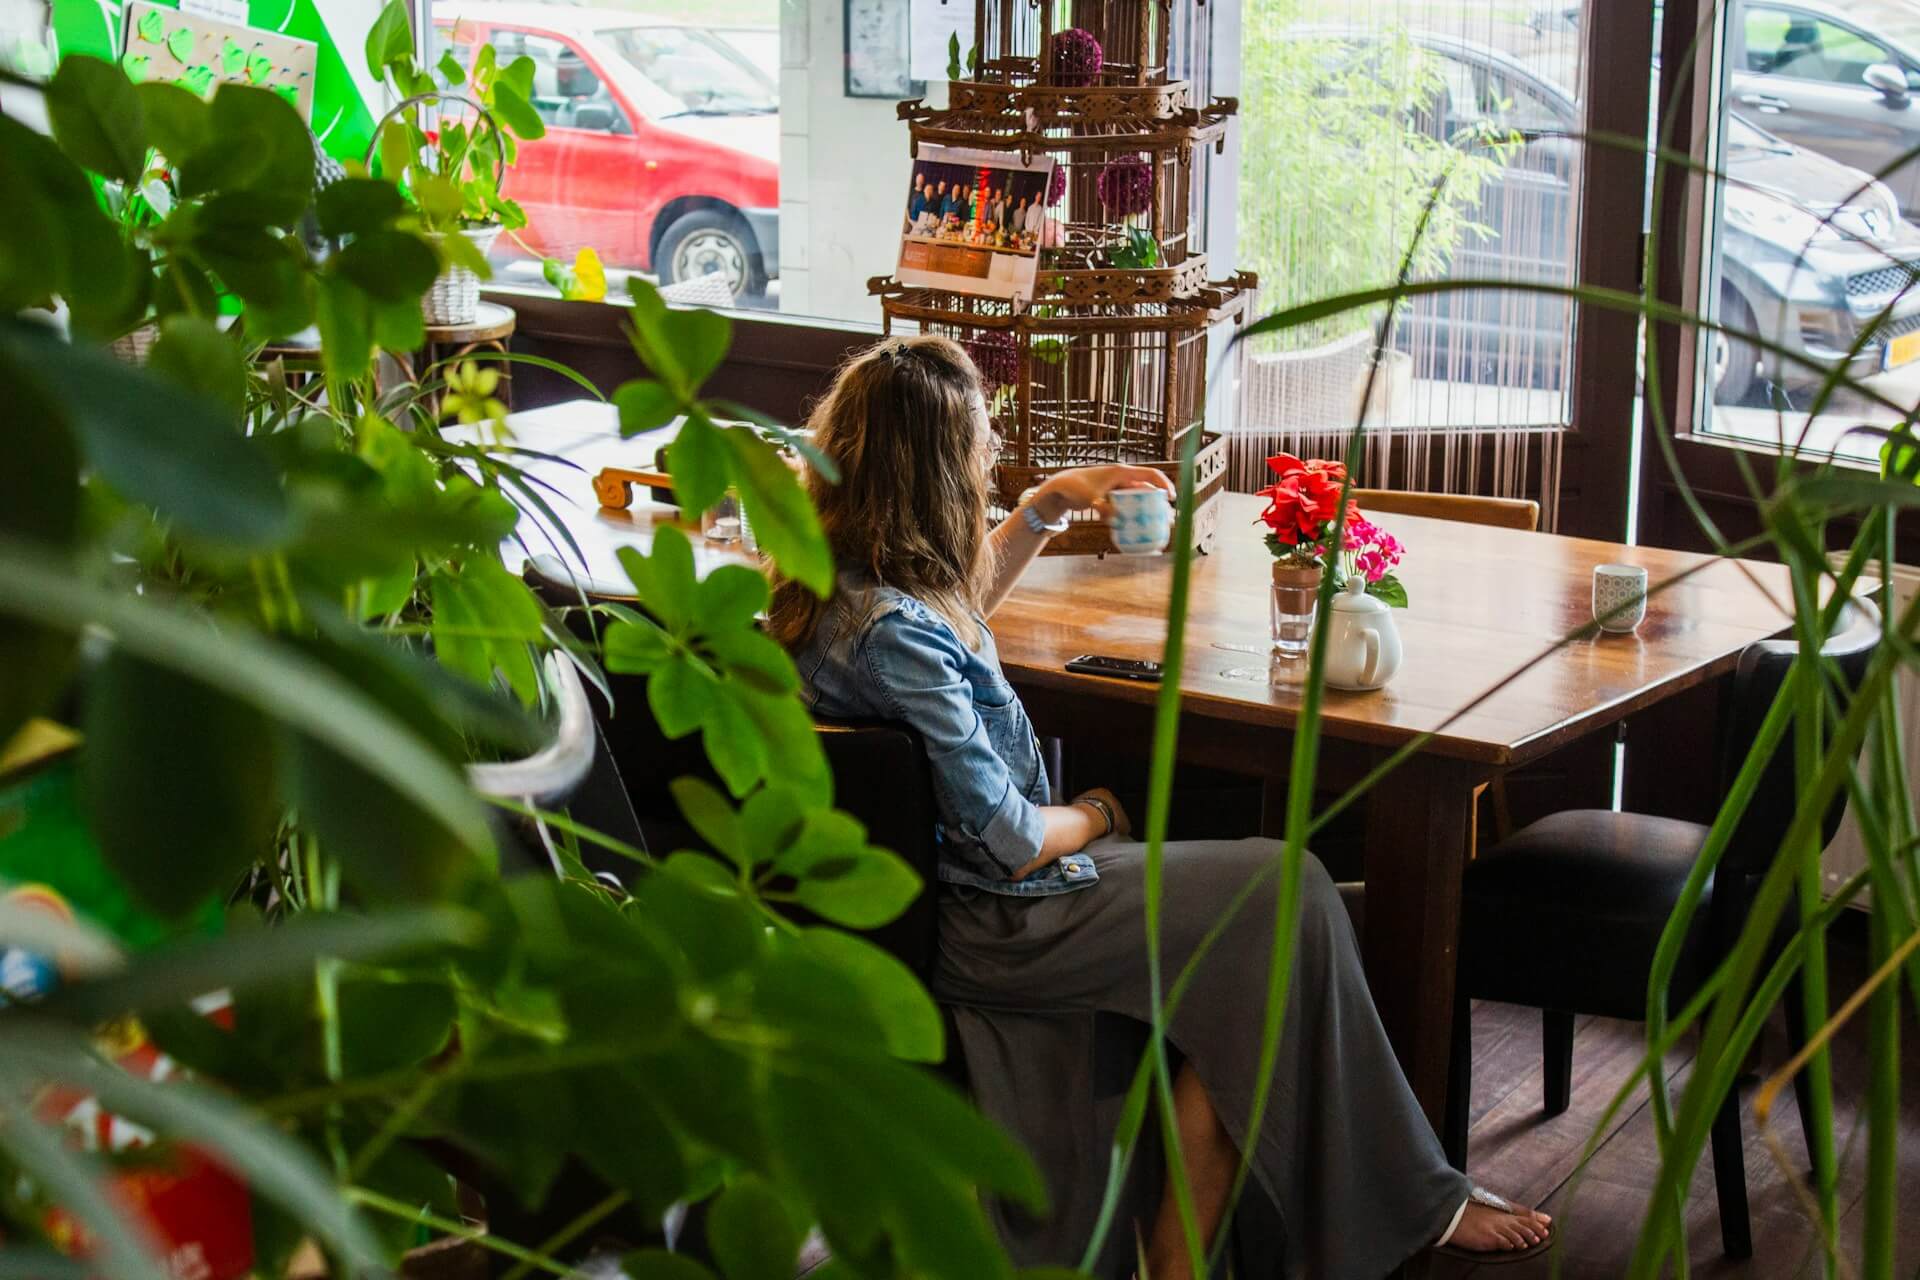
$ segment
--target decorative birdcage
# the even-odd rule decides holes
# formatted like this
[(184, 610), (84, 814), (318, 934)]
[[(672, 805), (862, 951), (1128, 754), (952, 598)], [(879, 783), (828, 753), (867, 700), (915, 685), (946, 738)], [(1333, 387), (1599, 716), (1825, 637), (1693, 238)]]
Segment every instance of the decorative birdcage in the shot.
[[(1226, 472), (1226, 441), (1205, 429), (1209, 331), (1223, 322), (1243, 319), (1252, 281), (1243, 279), (1197, 289), (1191, 296), (1162, 303), (1043, 304), (1015, 312), (1010, 302), (912, 287), (882, 277), (869, 283), (882, 302), (889, 333), (898, 322), (953, 338), (971, 354), (989, 393), (989, 412), (1004, 444), (994, 475), (994, 502), (1004, 512), (1050, 474), (1070, 467), (1120, 462), (1157, 468), (1174, 479), (1189, 435), (1200, 433), (1196, 457), (1196, 547), (1210, 549)], [(1049, 553), (1100, 554), (1110, 549), (1104, 524), (1087, 514), (1049, 544)]]
[[(1006, 445), (995, 474), (996, 501), (1005, 510), (1048, 474), (1072, 466), (1118, 462), (1154, 466), (1174, 476), (1185, 443), (1198, 432), (1196, 546), (1209, 549), (1226, 467), (1224, 440), (1205, 430), (1208, 334), (1218, 324), (1243, 320), (1252, 276), (1210, 283), (1205, 247), (1206, 146), (1222, 147), (1237, 101), (1219, 97), (1196, 106), (1191, 86), (1168, 75), (1172, 5), (1199, 0), (1065, 0), (976, 0), (976, 48), (969, 79), (951, 81), (945, 107), (900, 103), (916, 158), (923, 144), (1055, 161), (1046, 195), (1046, 234), (1038, 240), (1031, 296), (1005, 300), (878, 279), (871, 282), (891, 332), (897, 323), (953, 337), (967, 347), (992, 392), (990, 411)], [(1055, 553), (1102, 553), (1111, 548), (1103, 524), (1088, 517), (1049, 543)]]

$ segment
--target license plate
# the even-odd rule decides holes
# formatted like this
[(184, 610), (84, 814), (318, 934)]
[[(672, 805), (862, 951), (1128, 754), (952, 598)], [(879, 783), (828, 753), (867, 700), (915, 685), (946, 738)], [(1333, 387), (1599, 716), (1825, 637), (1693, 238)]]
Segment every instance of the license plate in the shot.
[(1905, 365), (1920, 358), (1920, 330), (1896, 338), (1889, 343), (1885, 351), (1884, 368), (1891, 369)]

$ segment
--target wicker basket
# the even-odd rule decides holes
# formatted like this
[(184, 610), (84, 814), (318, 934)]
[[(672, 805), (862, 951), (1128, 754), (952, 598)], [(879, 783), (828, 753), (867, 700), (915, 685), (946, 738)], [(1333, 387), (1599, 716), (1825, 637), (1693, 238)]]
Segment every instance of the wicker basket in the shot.
[[(447, 326), (471, 324), (476, 320), (480, 298), (480, 280), (477, 274), (464, 266), (448, 265), (434, 282), (421, 301), (426, 324)], [(482, 257), (486, 257), (502, 228), (493, 226), (463, 230), (457, 233), (467, 238)]]
[(144, 365), (159, 336), (159, 330), (156, 324), (149, 322), (112, 341), (109, 348), (115, 356), (126, 363), (137, 365)]

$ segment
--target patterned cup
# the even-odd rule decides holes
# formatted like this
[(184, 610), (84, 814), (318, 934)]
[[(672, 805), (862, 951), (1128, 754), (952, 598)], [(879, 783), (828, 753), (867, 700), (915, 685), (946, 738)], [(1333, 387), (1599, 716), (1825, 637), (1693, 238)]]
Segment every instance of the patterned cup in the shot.
[(1108, 522), (1110, 537), (1116, 549), (1127, 555), (1155, 555), (1163, 551), (1171, 532), (1173, 513), (1168, 496), (1159, 488), (1114, 489), (1107, 497), (1113, 512)]
[(1647, 570), (1641, 567), (1622, 564), (1601, 564), (1594, 569), (1592, 592), (1593, 615), (1601, 630), (1616, 633), (1629, 633), (1637, 629), (1646, 616)]

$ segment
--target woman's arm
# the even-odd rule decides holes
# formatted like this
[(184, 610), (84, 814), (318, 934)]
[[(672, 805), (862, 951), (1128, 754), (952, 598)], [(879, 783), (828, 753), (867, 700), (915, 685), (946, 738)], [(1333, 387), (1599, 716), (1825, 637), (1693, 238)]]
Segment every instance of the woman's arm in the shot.
[(1109, 834), (1130, 835), (1130, 821), (1112, 793), (1104, 788), (1095, 788), (1065, 806), (1043, 806), (1039, 810), (1045, 827), (1040, 853), (1012, 876), (1017, 881), (1050, 864), (1065, 855), (1080, 851), (1093, 841)]
[[(1074, 512), (1092, 509), (1107, 515), (1106, 495), (1117, 488), (1158, 487), (1172, 497), (1175, 487), (1165, 474), (1153, 468), (1123, 465), (1108, 465), (1073, 469), (1055, 474), (1040, 485), (1021, 507), (1031, 507), (1042, 523), (1053, 524)], [(990, 618), (1052, 535), (1032, 530), (1021, 509), (1017, 509), (989, 535), (986, 550), (986, 579), (981, 598), (982, 613)]]

